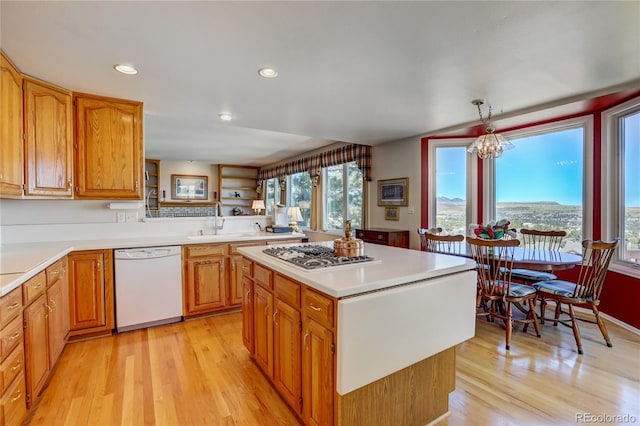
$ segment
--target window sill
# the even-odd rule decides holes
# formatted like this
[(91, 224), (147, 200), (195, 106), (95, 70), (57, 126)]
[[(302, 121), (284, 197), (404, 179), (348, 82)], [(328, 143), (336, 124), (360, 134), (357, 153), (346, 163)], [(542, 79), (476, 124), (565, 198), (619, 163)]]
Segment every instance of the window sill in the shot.
[(609, 266), (609, 270), (618, 273), (629, 276), (635, 278), (640, 279), (640, 265), (636, 266), (632, 266), (627, 264), (619, 263), (614, 263), (613, 260)]

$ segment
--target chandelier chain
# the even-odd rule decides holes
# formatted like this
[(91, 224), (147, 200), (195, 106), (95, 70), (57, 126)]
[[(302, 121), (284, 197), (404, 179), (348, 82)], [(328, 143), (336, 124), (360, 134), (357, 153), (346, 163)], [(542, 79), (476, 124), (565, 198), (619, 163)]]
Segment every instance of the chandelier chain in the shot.
[(484, 125), (488, 124), (491, 118), (492, 114), (492, 108), (490, 104), (486, 104), (488, 105), (488, 114), (486, 119), (483, 118), (481, 110), (481, 106), (484, 102), (479, 102), (475, 105), (477, 105), (478, 112), (480, 119), (480, 120)]

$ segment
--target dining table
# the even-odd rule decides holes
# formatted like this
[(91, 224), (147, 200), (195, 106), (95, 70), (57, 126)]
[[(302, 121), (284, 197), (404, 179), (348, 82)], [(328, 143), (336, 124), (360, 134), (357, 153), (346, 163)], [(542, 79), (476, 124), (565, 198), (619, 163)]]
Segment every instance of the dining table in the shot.
[[(528, 247), (515, 247), (513, 251), (513, 269), (526, 269), (550, 272), (571, 269), (577, 265), (581, 264), (583, 259), (580, 254), (554, 250), (536, 249)], [(455, 244), (450, 252), (441, 252), (439, 253), (461, 256), (469, 258), (473, 258), (472, 252), (470, 247), (466, 240)]]

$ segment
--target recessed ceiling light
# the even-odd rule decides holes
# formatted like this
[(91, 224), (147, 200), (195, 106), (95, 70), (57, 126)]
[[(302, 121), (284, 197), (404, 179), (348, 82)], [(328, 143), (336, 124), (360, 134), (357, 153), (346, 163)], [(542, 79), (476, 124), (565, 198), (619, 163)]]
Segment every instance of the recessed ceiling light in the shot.
[(130, 75), (134, 75), (138, 73), (137, 69), (130, 65), (122, 64), (117, 64), (113, 66), (115, 70), (116, 70), (124, 74)]
[(274, 78), (278, 76), (278, 72), (275, 69), (271, 68), (262, 68), (258, 70), (259, 75), (265, 78)]
[(232, 119), (232, 114), (228, 113), (222, 113), (218, 114), (219, 118), (224, 121), (231, 121)]

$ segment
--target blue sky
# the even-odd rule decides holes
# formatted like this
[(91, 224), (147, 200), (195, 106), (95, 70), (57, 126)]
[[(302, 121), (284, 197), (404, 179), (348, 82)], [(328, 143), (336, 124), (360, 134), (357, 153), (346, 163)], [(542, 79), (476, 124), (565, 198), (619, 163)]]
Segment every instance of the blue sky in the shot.
[[(548, 134), (513, 140), (515, 148), (505, 152), (497, 161), (496, 177), (497, 181), (496, 196), (498, 202), (524, 202), (553, 201), (566, 205), (582, 205), (583, 133), (581, 127)], [(438, 176), (436, 183), (438, 196), (466, 199), (465, 180), (465, 147), (455, 148), (437, 150)], [(625, 191), (626, 206), (640, 206), (640, 113), (626, 119), (625, 125), (626, 149), (625, 157), (626, 161), (625, 170), (627, 175)]]

